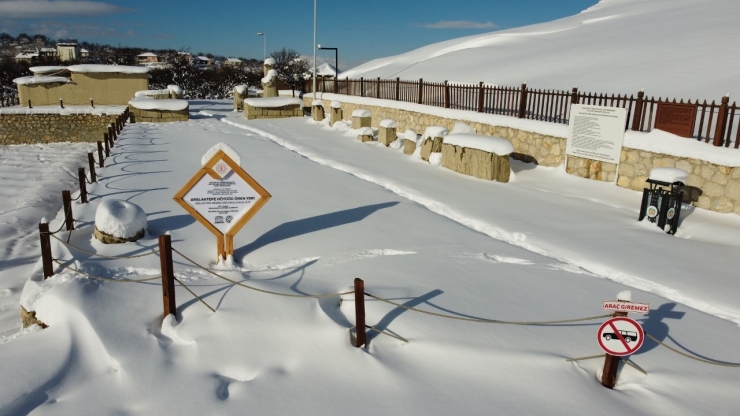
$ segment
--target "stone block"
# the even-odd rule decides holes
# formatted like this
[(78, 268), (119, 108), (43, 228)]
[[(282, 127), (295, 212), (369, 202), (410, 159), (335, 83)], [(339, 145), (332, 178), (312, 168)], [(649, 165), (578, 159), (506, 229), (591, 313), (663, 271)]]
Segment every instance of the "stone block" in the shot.
[(341, 121), (342, 119), (342, 109), (340, 108), (336, 108), (332, 107), (331, 109), (330, 118), (330, 126), (333, 126), (337, 121)]
[(396, 127), (386, 127), (380, 126), (378, 132), (378, 142), (384, 144), (382, 145), (388, 146), (396, 140), (397, 136), (397, 131)]
[(442, 144), (442, 166), (456, 172), (488, 180), (496, 180), (500, 182), (508, 182), (510, 178), (510, 163), (508, 155), (501, 156), (478, 149), (465, 148), (449, 144)]
[(410, 155), (414, 153), (416, 149), (416, 142), (411, 140), (405, 139), (404, 140), (404, 154)]
[(323, 121), (325, 117), (324, 108), (322, 105), (315, 105), (311, 107), (311, 112), (313, 120), (319, 122)]
[(352, 119), (352, 124), (351, 128), (354, 129), (359, 129), (363, 127), (371, 127), (371, 117), (365, 117), (353, 116)]
[(373, 135), (365, 134), (361, 134), (357, 136), (357, 140), (363, 142), (370, 142), (374, 141)]

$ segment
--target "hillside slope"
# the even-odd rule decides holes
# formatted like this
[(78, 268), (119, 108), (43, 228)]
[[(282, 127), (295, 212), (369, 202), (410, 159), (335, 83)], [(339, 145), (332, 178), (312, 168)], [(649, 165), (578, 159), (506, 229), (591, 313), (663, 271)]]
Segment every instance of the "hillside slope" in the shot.
[(635, 93), (643, 88), (648, 95), (682, 98), (717, 99), (729, 92), (733, 96), (740, 94), (740, 57), (731, 51), (740, 41), (740, 32), (734, 30), (734, 24), (740, 12), (740, 3), (736, 0), (602, 0), (597, 4), (576, 15), (550, 22), (461, 38), (429, 45), (400, 55), (374, 60), (343, 73), (344, 78), (393, 78), (474, 83), (481, 81), (491, 84), (515, 86), (525, 82), (532, 88), (567, 89), (577, 86), (583, 91), (614, 93)]

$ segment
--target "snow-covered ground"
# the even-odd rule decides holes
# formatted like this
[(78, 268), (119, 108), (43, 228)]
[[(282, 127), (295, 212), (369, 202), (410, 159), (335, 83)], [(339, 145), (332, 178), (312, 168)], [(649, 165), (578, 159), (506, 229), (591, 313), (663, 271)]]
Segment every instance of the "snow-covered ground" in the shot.
[[(428, 311), (461, 317), (521, 321), (559, 320), (603, 315), (601, 302), (628, 288), (634, 301), (650, 303), (651, 313), (638, 317), (648, 333), (693, 357), (740, 364), (736, 269), (740, 230), (738, 216), (688, 209), (676, 236), (669, 236), (651, 224), (636, 222), (641, 194), (608, 184), (571, 177), (560, 170), (515, 162), (512, 182), (505, 184), (466, 177), (374, 143), (363, 143), (305, 118), (248, 121), (227, 102), (191, 102), (191, 120), (180, 124), (127, 124), (86, 205), (73, 204), (79, 230), (58, 236), (85, 251), (109, 256), (146, 254), (157, 248), (157, 236), (169, 231), (175, 248), (202, 265), (214, 263), (215, 238), (171, 199), (201, 166), (201, 156), (217, 142), (226, 142), (241, 154), (241, 166), (272, 194), (272, 198), (235, 239), (237, 268), (217, 272), (246, 285), (286, 294), (324, 294), (350, 291), (354, 277), (363, 278), (368, 293)], [(162, 319), (161, 286), (157, 280), (140, 283), (102, 282), (58, 266), (55, 277), (39, 284), (38, 245), (34, 225), (43, 214), (52, 219), (52, 230), (61, 224), (52, 204), (14, 214), (27, 226), (4, 233), (4, 245), (25, 250), (5, 250), (0, 278), (5, 303), (2, 315), (0, 414), (290, 414), (491, 414), (625, 414), (735, 414), (740, 368), (711, 365), (684, 358), (648, 340), (630, 360), (649, 374), (624, 366), (615, 391), (603, 388), (596, 380), (603, 361), (598, 359), (569, 363), (565, 359), (600, 354), (595, 332), (603, 319), (548, 326), (499, 325), (446, 319), (414, 312), (367, 298), (368, 323), (409, 341), (371, 333), (368, 349), (352, 347), (348, 330), (354, 325), (354, 299), (351, 294), (318, 299), (275, 296), (225, 282), (175, 254), (176, 276), (217, 310), (213, 313), (179, 286), (177, 290), (178, 320)], [(91, 238), (96, 205), (112, 197), (140, 205), (148, 215), (149, 235), (135, 243), (108, 247)], [(97, 258), (53, 240), (53, 257), (81, 272), (114, 280), (155, 278), (160, 272), (156, 255), (126, 259)], [(2, 212), (14, 209), (21, 194), (56, 194), (65, 186), (44, 176), (31, 180), (22, 170), (5, 169), (19, 184), (7, 187)], [(47, 145), (5, 148), (2, 153), (67, 154), (67, 172), (82, 164), (85, 147), (62, 152)], [(19, 290), (31, 275), (22, 299), (50, 328), (17, 331)]]
[(576, 85), (582, 91), (613, 94), (634, 94), (643, 89), (649, 96), (674, 98), (718, 100), (729, 92), (733, 98), (740, 95), (737, 68), (740, 62), (732, 46), (740, 43), (740, 32), (734, 29), (740, 8), (738, 0), (601, 0), (599, 3), (576, 15), (550, 22), (470, 36), (429, 45), (403, 54), (374, 60), (342, 73), (341, 77), (373, 79), (377, 77), (440, 82), (445, 81), (476, 84), (481, 81), (490, 84), (517, 86), (525, 82), (532, 88), (569, 90)]

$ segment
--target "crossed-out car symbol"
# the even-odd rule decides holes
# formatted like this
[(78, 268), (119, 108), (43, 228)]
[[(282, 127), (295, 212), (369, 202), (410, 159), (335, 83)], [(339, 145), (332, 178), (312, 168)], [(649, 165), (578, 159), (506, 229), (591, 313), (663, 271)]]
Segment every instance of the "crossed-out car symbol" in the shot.
[[(636, 332), (630, 331), (619, 330), (619, 332), (627, 343), (629, 343), (632, 341), (637, 341), (638, 337)], [(604, 332), (601, 336), (607, 340), (607, 341), (613, 338), (618, 339), (617, 333), (611, 332)]]

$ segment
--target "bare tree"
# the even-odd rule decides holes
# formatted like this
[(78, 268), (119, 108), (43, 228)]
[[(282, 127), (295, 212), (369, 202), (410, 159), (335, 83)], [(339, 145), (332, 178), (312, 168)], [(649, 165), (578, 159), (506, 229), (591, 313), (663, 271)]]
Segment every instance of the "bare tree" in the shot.
[(293, 92), (294, 97), (296, 88), (303, 83), (304, 77), (309, 68), (309, 64), (307, 60), (302, 58), (297, 52), (291, 49), (281, 48), (283, 49), (271, 53), (271, 56), (276, 60), (276, 68), (278, 72), (278, 78), (284, 82)]

